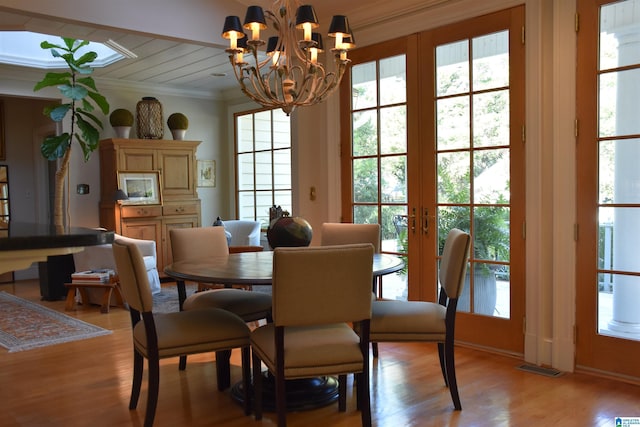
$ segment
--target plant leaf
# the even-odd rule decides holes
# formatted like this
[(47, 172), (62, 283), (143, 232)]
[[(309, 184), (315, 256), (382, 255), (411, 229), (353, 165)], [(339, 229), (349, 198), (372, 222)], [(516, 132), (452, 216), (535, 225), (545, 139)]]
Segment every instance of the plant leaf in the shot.
[(51, 43), (47, 41), (43, 41), (42, 43), (41, 41), (40, 47), (43, 49), (52, 49), (56, 48), (66, 50), (66, 48), (62, 46)]
[(51, 160), (55, 160), (59, 158), (63, 157), (70, 145), (71, 137), (69, 133), (64, 133), (57, 136), (50, 136), (46, 137), (41, 146), (41, 152), (46, 159)]
[(97, 91), (97, 88), (96, 88), (94, 79), (91, 77), (81, 77), (83, 78), (78, 78), (75, 83), (81, 84), (88, 87), (94, 91)]
[(58, 122), (62, 121), (70, 109), (71, 108), (71, 104), (62, 104), (57, 106), (53, 106), (53, 108), (49, 108), (48, 114), (47, 114), (53, 121)]
[(77, 125), (81, 132), (81, 137), (77, 138), (83, 150), (84, 156), (85, 161), (88, 161), (92, 152), (97, 148), (99, 140), (99, 131), (92, 125), (88, 122), (84, 120), (81, 116), (76, 116)]
[(33, 90), (37, 91), (45, 87), (56, 86), (63, 84), (69, 84), (72, 76), (71, 73), (66, 72), (64, 73), (53, 73), (51, 72), (46, 74), (42, 81), (38, 82), (35, 86)]
[(58, 87), (63, 96), (75, 100), (81, 100), (87, 96), (88, 92), (86, 88), (79, 86), (62, 85)]
[(89, 90), (88, 95), (100, 108), (103, 114), (105, 115), (109, 114), (110, 106), (106, 98), (102, 95), (96, 92), (90, 91)]
[(96, 52), (91, 51), (86, 53), (82, 56), (74, 61), (77, 66), (78, 64), (78, 66), (93, 62), (97, 57), (98, 56)]
[(103, 125), (101, 121), (94, 115), (85, 110), (78, 110), (77, 113), (91, 120), (101, 129), (103, 129)]

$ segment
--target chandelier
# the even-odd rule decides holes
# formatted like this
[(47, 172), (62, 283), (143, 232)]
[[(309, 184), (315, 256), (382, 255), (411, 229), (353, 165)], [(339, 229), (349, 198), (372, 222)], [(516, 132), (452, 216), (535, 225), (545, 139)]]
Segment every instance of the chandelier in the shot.
[[(312, 5), (299, 6), (297, 0), (275, 0), (271, 11), (265, 11), (259, 6), (248, 6), (243, 26), (237, 16), (226, 16), (222, 37), (230, 40), (230, 47), (226, 49), (242, 92), (252, 100), (266, 107), (273, 108), (281, 108), (288, 116), (297, 106), (310, 106), (324, 101), (338, 86), (349, 62), (347, 51), (355, 47), (354, 39), (346, 16), (338, 15), (333, 17), (328, 33), (329, 37), (335, 38), (335, 45), (331, 50), (335, 66), (330, 72), (327, 68), (329, 60), (324, 65), (318, 58), (318, 54), (324, 52), (321, 34), (312, 31), (320, 26)], [(267, 42), (260, 39), (261, 31), (268, 29), (267, 20), (277, 35), (268, 38)], [(266, 45), (264, 55), (259, 55), (260, 49)], [(251, 31), (251, 37), (244, 33), (245, 29)], [(247, 57), (251, 58), (249, 62), (245, 61)]]

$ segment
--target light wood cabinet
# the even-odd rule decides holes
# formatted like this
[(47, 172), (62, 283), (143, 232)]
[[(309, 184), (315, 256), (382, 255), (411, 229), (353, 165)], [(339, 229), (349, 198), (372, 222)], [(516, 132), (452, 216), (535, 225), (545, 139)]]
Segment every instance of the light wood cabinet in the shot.
[[(100, 142), (101, 192), (100, 215), (101, 226), (125, 236), (156, 241), (158, 265), (158, 270), (162, 276), (165, 265), (171, 263), (171, 247), (169, 237), (169, 229), (177, 227), (198, 227), (201, 223), (201, 206), (196, 189), (196, 165), (195, 154), (199, 141), (142, 140), (136, 139), (108, 139)], [(117, 177), (118, 171), (159, 171), (160, 180), (161, 205), (121, 205), (113, 200), (115, 192), (118, 188)]]

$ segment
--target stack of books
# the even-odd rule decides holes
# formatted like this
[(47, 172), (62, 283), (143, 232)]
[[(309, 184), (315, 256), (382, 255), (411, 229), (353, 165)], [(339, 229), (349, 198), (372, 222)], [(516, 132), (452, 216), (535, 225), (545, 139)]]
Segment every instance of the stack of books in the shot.
[(115, 280), (116, 272), (112, 269), (98, 269), (96, 270), (89, 270), (76, 272), (72, 273), (71, 277), (72, 283), (82, 283), (89, 284), (93, 283), (97, 284), (104, 283), (111, 283)]

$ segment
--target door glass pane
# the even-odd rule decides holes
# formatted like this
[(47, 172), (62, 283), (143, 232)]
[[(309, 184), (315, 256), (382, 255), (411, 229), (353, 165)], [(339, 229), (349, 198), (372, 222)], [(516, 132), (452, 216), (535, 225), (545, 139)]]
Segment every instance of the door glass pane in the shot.
[(473, 39), (473, 91), (492, 89), (509, 86), (509, 31), (500, 32), (479, 37)]
[[(601, 137), (623, 135), (636, 134), (640, 134), (640, 120), (628, 120), (627, 118), (630, 112), (635, 111), (640, 111), (640, 69), (611, 72), (601, 75), (599, 81), (600, 88), (599, 129)], [(620, 97), (616, 96), (624, 92), (628, 96)]]
[(474, 152), (474, 199), (476, 203), (507, 204), (510, 199), (510, 162), (508, 149), (500, 149), (498, 150), (483, 150)]
[(245, 116), (238, 116), (237, 119), (236, 134), (237, 132), (237, 152), (242, 152), (253, 151), (253, 115), (247, 115)]
[(436, 129), (437, 135), (437, 145), (439, 150), (461, 148), (466, 148), (470, 146), (470, 100), (468, 96), (458, 96), (458, 97), (442, 99), (437, 101), (437, 125)]
[(442, 153), (438, 155), (437, 163), (438, 173), (438, 203), (470, 203), (470, 154), (467, 150), (462, 152)]
[(440, 97), (443, 96), (466, 93), (470, 90), (469, 77), (469, 44), (467, 40), (457, 42), (436, 47), (436, 95)]
[(352, 114), (352, 126), (353, 130), (352, 143), (353, 156), (364, 156), (377, 154), (378, 148), (377, 116), (375, 110), (370, 110)]
[(351, 72), (352, 80), (352, 109), (357, 110), (374, 107), (377, 103), (377, 89), (376, 66), (375, 62), (353, 65)]
[(381, 158), (381, 196), (383, 202), (403, 203), (407, 202), (406, 156), (391, 156)]
[(377, 206), (367, 205), (354, 205), (354, 223), (378, 223), (378, 211)]
[(378, 200), (378, 174), (376, 158), (367, 158), (363, 159), (355, 159), (353, 162), (353, 187), (354, 202), (359, 203), (376, 203)]
[(407, 151), (407, 140), (406, 117), (406, 106), (402, 106), (380, 109), (381, 140), (381, 154), (403, 153)]
[(404, 54), (396, 57), (386, 58), (380, 60), (380, 104), (381, 106), (406, 102), (406, 62)]
[(479, 94), (473, 96), (474, 114), (473, 124), (474, 140), (474, 147), (507, 146), (510, 140), (509, 113), (509, 92), (505, 90), (498, 91)]
[(640, 172), (638, 164), (640, 157), (640, 121), (637, 114), (640, 109), (640, 55), (637, 42), (640, 31), (640, 15), (634, 12), (637, 8), (637, 1), (620, 1), (602, 7), (600, 15), (600, 57), (598, 110), (599, 114), (599, 135), (609, 139), (598, 141), (598, 248), (598, 329), (600, 333), (617, 337), (640, 340), (640, 276), (640, 259), (637, 255), (637, 243), (640, 239)]

